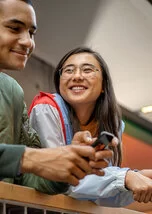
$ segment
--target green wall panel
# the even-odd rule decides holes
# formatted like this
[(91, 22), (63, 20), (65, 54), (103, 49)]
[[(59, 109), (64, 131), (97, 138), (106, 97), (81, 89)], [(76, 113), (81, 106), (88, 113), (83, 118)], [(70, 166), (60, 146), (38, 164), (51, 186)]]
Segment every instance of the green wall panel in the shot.
[(141, 126), (127, 119), (123, 118), (123, 120), (125, 123), (125, 130), (124, 132), (131, 136), (132, 136), (142, 141), (144, 141), (144, 142), (152, 145), (152, 132), (151, 132), (147, 130)]

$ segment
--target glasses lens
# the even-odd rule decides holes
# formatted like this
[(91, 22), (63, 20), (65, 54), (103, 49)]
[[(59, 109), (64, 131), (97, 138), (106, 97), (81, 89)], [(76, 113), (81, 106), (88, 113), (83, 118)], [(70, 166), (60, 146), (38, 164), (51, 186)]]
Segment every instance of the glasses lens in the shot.
[(72, 77), (70, 76), (72, 76), (74, 72), (74, 68), (70, 67), (64, 67), (66, 68), (62, 68), (60, 71), (60, 74), (63, 79), (68, 79)]
[(92, 65), (84, 65), (84, 67), (83, 65), (81, 69), (81, 73), (85, 78), (89, 78), (95, 75), (96, 71), (95, 73), (96, 70), (94, 66)]
[[(95, 76), (96, 75), (96, 71), (98, 71), (98, 70), (95, 66), (91, 65), (81, 65), (83, 66), (79, 67), (79, 74), (85, 78), (90, 78)], [(60, 75), (62, 78), (63, 79), (69, 79), (77, 72), (78, 72), (76, 67), (64, 67), (66, 68), (62, 68), (60, 71)]]

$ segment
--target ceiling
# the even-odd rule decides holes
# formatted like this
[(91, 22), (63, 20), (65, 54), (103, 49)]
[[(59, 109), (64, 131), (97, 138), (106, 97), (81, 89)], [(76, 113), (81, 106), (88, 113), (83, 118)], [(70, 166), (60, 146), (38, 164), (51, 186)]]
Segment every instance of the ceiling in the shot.
[[(62, 0), (33, 0), (34, 6), (37, 14), (38, 30), (36, 37), (36, 46), (35, 55), (41, 58), (50, 64), (55, 66), (65, 53), (75, 47), (82, 45), (87, 45), (100, 53), (106, 61), (109, 67), (112, 78), (117, 99), (120, 105), (134, 112), (138, 112), (142, 106), (152, 105), (152, 33), (152, 7), (149, 1), (143, 0)], [(152, 121), (152, 112), (145, 117), (150, 121)]]

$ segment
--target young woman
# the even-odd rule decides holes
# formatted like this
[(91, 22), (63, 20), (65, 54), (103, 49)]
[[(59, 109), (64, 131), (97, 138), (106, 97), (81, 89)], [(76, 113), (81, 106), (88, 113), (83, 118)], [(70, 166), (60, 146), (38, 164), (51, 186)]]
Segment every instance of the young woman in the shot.
[[(124, 126), (120, 114), (108, 68), (104, 60), (97, 52), (85, 47), (81, 47), (73, 50), (66, 54), (60, 61), (55, 70), (54, 80), (57, 93), (53, 94), (45, 93), (41, 92), (34, 100), (31, 106), (30, 113), (30, 122), (34, 129), (38, 132), (44, 147), (51, 147), (64, 146), (71, 143), (74, 133), (81, 130), (88, 130), (93, 137), (97, 137), (101, 131), (108, 131), (115, 135), (119, 140), (117, 147), (107, 147), (105, 152), (112, 148), (114, 154), (112, 159), (106, 159), (110, 166), (104, 169), (105, 176), (89, 175), (82, 179), (79, 185), (75, 187), (70, 187), (68, 194), (73, 197), (81, 199), (92, 200), (101, 205), (106, 206), (124, 206), (130, 203), (134, 200), (141, 202), (147, 202), (152, 200), (152, 180), (138, 172), (135, 172), (126, 168), (119, 168), (122, 159), (121, 148), (121, 137)], [(101, 153), (100, 148), (97, 148), (97, 158)], [(102, 158), (104, 160), (104, 152)], [(144, 186), (144, 191), (142, 191)]]

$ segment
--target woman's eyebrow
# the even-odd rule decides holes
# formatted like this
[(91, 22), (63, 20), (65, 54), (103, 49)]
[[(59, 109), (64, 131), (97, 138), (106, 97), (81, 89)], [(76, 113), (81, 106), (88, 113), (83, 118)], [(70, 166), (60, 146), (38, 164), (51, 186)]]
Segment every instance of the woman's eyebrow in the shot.
[[(86, 65), (91, 66), (95, 66), (93, 64), (89, 63), (83, 63), (79, 66), (88, 66)], [(63, 68), (70, 66), (78, 66), (74, 64), (69, 64), (67, 65)]]
[(76, 66), (73, 64), (67, 64), (69, 65), (65, 65), (64, 68), (72, 66)]

